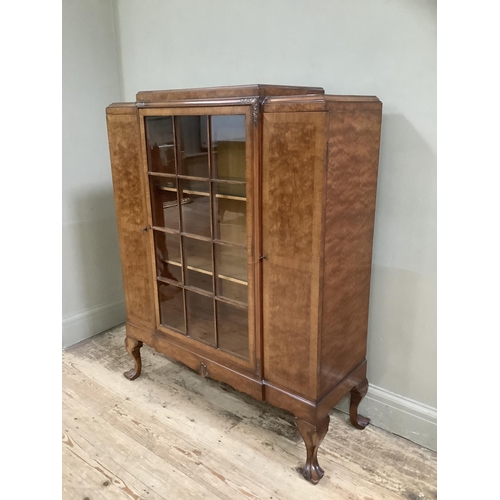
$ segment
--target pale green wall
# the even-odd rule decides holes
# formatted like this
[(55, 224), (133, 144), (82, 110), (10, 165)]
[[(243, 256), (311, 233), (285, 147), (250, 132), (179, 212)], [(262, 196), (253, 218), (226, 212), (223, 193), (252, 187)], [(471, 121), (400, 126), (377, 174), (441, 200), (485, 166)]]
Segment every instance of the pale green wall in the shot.
[(62, 198), (63, 216), (62, 224), (63, 252), (63, 347), (72, 344), (124, 321), (123, 293), (107, 140), (105, 108), (112, 101), (120, 100), (121, 89), (117, 54), (114, 32), (113, 4), (111, 0), (63, 0), (63, 152)]

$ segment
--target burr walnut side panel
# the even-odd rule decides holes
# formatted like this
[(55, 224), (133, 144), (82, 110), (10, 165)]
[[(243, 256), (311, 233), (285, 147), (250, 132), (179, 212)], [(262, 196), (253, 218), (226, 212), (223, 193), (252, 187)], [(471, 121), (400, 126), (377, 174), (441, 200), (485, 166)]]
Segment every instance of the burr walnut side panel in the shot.
[(328, 102), (329, 113), (325, 219), (324, 252), (324, 271), (322, 295), (322, 323), (321, 346), (320, 395), (326, 394), (365, 359), (368, 315), (375, 204), (381, 123), (381, 103), (377, 101), (368, 103)]
[(263, 273), (263, 325), (264, 379), (274, 384), (310, 398), (315, 398), (317, 389), (319, 281), (324, 151), (325, 112), (305, 112), (301, 113), (264, 113), (263, 120), (262, 215)]
[(127, 315), (127, 319), (137, 325), (153, 328), (155, 316), (153, 298), (153, 285), (151, 281), (150, 257), (148, 235), (145, 229), (147, 225), (147, 215), (144, 192), (141, 176), (139, 130), (135, 108), (125, 107), (121, 108), (108, 108), (107, 113), (108, 134), (112, 172), (115, 204), (117, 216), (121, 258)]

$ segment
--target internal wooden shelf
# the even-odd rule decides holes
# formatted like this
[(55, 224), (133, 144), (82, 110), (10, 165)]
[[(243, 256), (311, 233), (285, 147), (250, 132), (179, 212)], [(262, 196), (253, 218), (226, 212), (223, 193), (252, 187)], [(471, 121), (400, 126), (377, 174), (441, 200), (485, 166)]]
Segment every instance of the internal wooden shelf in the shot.
[(238, 201), (246, 202), (246, 197), (236, 196), (232, 195), (228, 195), (217, 193), (215, 196), (216, 198), (221, 199), (235, 200)]
[[(248, 284), (248, 280), (242, 278), (246, 275), (246, 270), (241, 270), (240, 266), (234, 265), (231, 270), (231, 275), (218, 273), (218, 278), (235, 283), (247, 286)], [(195, 259), (201, 262), (201, 264), (197, 266), (190, 265), (186, 265), (186, 269), (208, 275), (212, 276), (213, 272), (205, 268), (211, 266), (211, 260), (200, 258)], [(182, 267), (181, 263), (175, 261), (167, 260), (163, 260), (162, 262), (178, 267)]]
[[(215, 197), (219, 199), (225, 199), (246, 202), (246, 197), (230, 195), (215, 193)], [(207, 192), (198, 191), (186, 189), (182, 189), (182, 193), (195, 195), (202, 196), (209, 196), (211, 195)], [(177, 187), (159, 186), (158, 185), (157, 189), (163, 191), (173, 192), (177, 192)]]

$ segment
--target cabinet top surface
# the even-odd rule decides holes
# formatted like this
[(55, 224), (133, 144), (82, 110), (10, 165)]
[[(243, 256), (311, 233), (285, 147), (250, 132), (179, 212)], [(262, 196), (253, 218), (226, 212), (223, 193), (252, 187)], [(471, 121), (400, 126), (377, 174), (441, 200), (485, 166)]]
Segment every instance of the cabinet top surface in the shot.
[(325, 103), (334, 101), (339, 102), (380, 103), (379, 99), (374, 96), (348, 95), (325, 95), (324, 89), (320, 87), (292, 86), (260, 84), (248, 85), (214, 87), (183, 89), (141, 91), (136, 94), (136, 102), (120, 103), (114, 103), (107, 107), (108, 113), (133, 113), (136, 107), (183, 106), (193, 103), (198, 105), (204, 101), (220, 101), (221, 105), (224, 101), (246, 101), (247, 98), (264, 100), (267, 104), (290, 102), (311, 102), (321, 103), (324, 108)]
[(320, 87), (290, 86), (280, 85), (257, 84), (252, 85), (230, 86), (167, 90), (145, 91), (138, 92), (136, 96), (137, 102), (153, 102), (170, 101), (188, 99), (203, 99), (216, 98), (239, 97), (258, 97), (313, 94), (318, 95), (324, 95), (324, 89)]

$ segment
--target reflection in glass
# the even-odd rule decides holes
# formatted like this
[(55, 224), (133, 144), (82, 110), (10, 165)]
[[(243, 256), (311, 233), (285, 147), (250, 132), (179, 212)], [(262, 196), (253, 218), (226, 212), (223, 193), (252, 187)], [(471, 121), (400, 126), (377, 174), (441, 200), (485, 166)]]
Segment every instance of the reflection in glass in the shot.
[(217, 295), (245, 303), (248, 301), (247, 284), (247, 253), (245, 248), (238, 247), (220, 244), (215, 244), (216, 269), (217, 273)]
[(152, 207), (153, 225), (172, 229), (179, 230), (179, 215), (177, 197), (177, 182), (175, 178), (169, 178), (150, 176), (150, 183), (151, 199)]
[(238, 308), (217, 300), (217, 311), (218, 339), (219, 347), (224, 350), (237, 355), (248, 360), (248, 311), (243, 308)]
[(230, 280), (226, 278), (218, 277), (217, 284), (217, 296), (224, 297), (233, 300), (237, 301), (243, 304), (248, 304), (248, 286), (237, 281)]
[(210, 218), (210, 207), (209, 186), (207, 181), (198, 181), (179, 179), (182, 213), (182, 227), (184, 232), (207, 237), (211, 237)]
[(167, 327), (171, 327), (184, 333), (185, 332), (184, 309), (183, 289), (179, 287), (158, 281), (158, 295), (160, 310), (160, 320), (161, 324)]
[(172, 117), (147, 117), (145, 120), (147, 143), (147, 147), (149, 171), (153, 172), (157, 172), (175, 174), (175, 165), (174, 142), (173, 134)]
[(185, 273), (186, 279), (186, 284), (193, 287), (210, 292), (212, 292), (213, 288), (212, 275), (210, 274), (202, 273), (198, 271), (191, 269), (187, 269)]
[(247, 253), (245, 248), (215, 243), (216, 262), (217, 272), (219, 275), (240, 281), (245, 285), (247, 281)]
[(230, 199), (234, 198), (240, 201), (246, 201), (246, 183), (225, 182), (213, 181), (213, 189), (215, 194), (217, 198), (222, 199)]
[(178, 159), (179, 175), (184, 175), (208, 178), (207, 120), (207, 116), (181, 116), (176, 118), (179, 141), (178, 139)]
[(179, 181), (181, 190), (185, 197), (187, 195), (193, 194), (201, 196), (209, 196), (209, 185), (208, 181), (202, 181), (190, 179), (180, 179)]
[(211, 116), (212, 136), (212, 157), (214, 177), (221, 179), (238, 180), (245, 181), (246, 175), (246, 148), (245, 115), (227, 115), (223, 116)]
[(220, 194), (215, 196), (215, 228), (216, 238), (223, 241), (240, 245), (246, 245), (246, 201), (238, 199), (237, 197), (226, 197)]
[(212, 298), (187, 290), (186, 291), (186, 303), (187, 311), (188, 333), (189, 336), (205, 342), (212, 345), (215, 345), (214, 313), (214, 304)]
[(212, 245), (210, 242), (193, 239), (194, 238), (183, 237), (182, 240), (184, 252), (184, 262), (185, 268), (186, 284), (195, 287), (211, 292), (213, 292), (213, 285), (212, 278), (213, 274), (212, 265)]
[(155, 250), (156, 260), (157, 276), (174, 281), (182, 282), (182, 274), (180, 248), (180, 235), (178, 234), (165, 233), (157, 231), (154, 231)]

